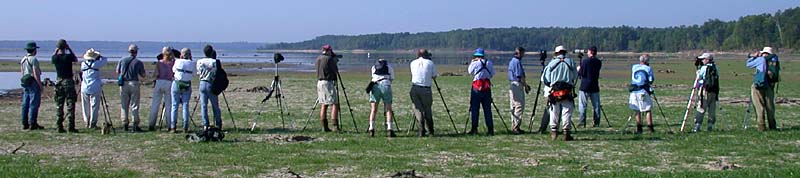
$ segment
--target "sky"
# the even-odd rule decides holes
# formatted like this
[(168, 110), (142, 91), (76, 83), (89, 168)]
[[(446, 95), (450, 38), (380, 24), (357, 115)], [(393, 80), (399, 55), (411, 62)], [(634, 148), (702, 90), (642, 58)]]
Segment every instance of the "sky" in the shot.
[(86, 0), (61, 1), (41, 0), (3, 0), (0, 5), (0, 40), (55, 40), (60, 38), (84, 41), (169, 41), (192, 42), (294, 42), (308, 40), (321, 35), (348, 35), (405, 32), (433, 32), (475, 28), (530, 27), (599, 27), (622, 26), (662, 27), (701, 24), (709, 19), (735, 20), (742, 16), (775, 12), (779, 10), (800, 6), (800, 1), (796, 0), (573, 0), (550, 1), (530, 0), (379, 0), (292, 0), (286, 1), (252, 0)]

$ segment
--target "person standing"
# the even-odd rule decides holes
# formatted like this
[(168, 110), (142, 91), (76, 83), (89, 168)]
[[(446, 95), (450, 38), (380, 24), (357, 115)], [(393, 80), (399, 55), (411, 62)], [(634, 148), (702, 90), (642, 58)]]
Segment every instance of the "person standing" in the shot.
[(25, 49), (27, 53), (20, 62), (20, 68), (22, 76), (21, 81), (21, 85), (23, 88), (21, 115), (21, 119), (24, 130), (28, 129), (33, 130), (44, 129), (44, 127), (38, 124), (38, 115), (41, 99), (42, 86), (41, 79), (41, 70), (38, 59), (36, 56), (39, 48), (35, 42), (29, 42), (24, 49)]
[(696, 58), (702, 60), (703, 64), (696, 73), (695, 85), (694, 88), (700, 91), (699, 97), (700, 99), (697, 105), (697, 112), (695, 116), (695, 124), (693, 132), (698, 132), (700, 130), (704, 115), (708, 112), (708, 119), (707, 130), (711, 132), (716, 119), (716, 111), (718, 99), (719, 87), (718, 78), (719, 80), (717, 65), (714, 63), (713, 54), (709, 53), (704, 53)]
[(493, 62), (485, 58), (485, 53), (483, 48), (477, 48), (473, 54), (473, 58), (472, 61), (468, 67), (468, 71), (473, 77), (470, 98), (471, 128), (468, 134), (477, 134), (479, 112), (479, 107), (483, 107), (485, 123), (487, 128), (487, 135), (494, 135), (491, 105), (492, 102), (491, 83), (490, 79), (494, 76), (495, 72), (493, 68)]
[(649, 65), (650, 56), (648, 54), (644, 54), (639, 57), (639, 63), (632, 66), (631, 84), (629, 88), (630, 95), (629, 98), (629, 108), (633, 110), (636, 121), (637, 128), (636, 133), (641, 135), (642, 131), (642, 111), (646, 116), (648, 129), (651, 133), (655, 132), (652, 120), (652, 105), (651, 94), (654, 92), (651, 86), (654, 81), (653, 71)]
[(212, 92), (212, 89), (217, 73), (220, 64), (216, 58), (217, 56), (216, 52), (211, 45), (207, 45), (202, 49), (206, 57), (197, 61), (196, 68), (200, 81), (199, 92), (200, 90), (201, 114), (203, 127), (204, 131), (210, 128), (208, 114), (208, 104), (211, 103), (215, 124), (217, 128), (222, 129), (222, 125), (221, 112), (219, 106), (218, 96)]
[(549, 126), (551, 130), (551, 139), (556, 140), (558, 133), (558, 124), (561, 123), (563, 131), (565, 135), (565, 141), (569, 141), (573, 140), (570, 131), (572, 125), (571, 118), (574, 107), (574, 88), (577, 77), (577, 71), (575, 67), (575, 63), (571, 58), (566, 57), (567, 49), (562, 46), (557, 46), (555, 49), (554, 58), (545, 66), (541, 81), (545, 86), (544, 87), (545, 94), (548, 99), (550, 120), (549, 121)]
[(434, 136), (434, 126), (432, 116), (432, 94), (431, 87), (433, 84), (433, 80), (439, 75), (434, 63), (431, 59), (431, 53), (426, 49), (419, 49), (417, 54), (418, 58), (414, 60), (410, 63), (411, 81), (412, 85), (409, 94), (412, 102), (414, 106), (413, 111), (416, 119), (419, 123), (417, 137), (423, 137), (427, 134)]
[(192, 94), (191, 83), (196, 65), (192, 60), (191, 51), (189, 48), (183, 48), (179, 59), (177, 59), (172, 67), (173, 79), (170, 90), (171, 94), (171, 104), (170, 117), (168, 129), (169, 132), (176, 132), (176, 127), (178, 108), (182, 106), (183, 127), (184, 133), (189, 133), (189, 103), (191, 99), (191, 92)]
[(99, 117), (99, 112), (102, 87), (103, 86), (100, 69), (107, 64), (107, 59), (104, 57), (97, 51), (91, 48), (83, 55), (83, 60), (81, 63), (82, 78), (81, 87), (81, 103), (83, 114), (83, 120), (87, 123), (89, 128), (94, 129), (98, 129), (97, 124)]
[(516, 47), (514, 57), (511, 59), (508, 65), (508, 79), (510, 82), (509, 96), (510, 100), (512, 124), (513, 129), (512, 132), (514, 134), (524, 134), (524, 131), (520, 127), (522, 119), (522, 115), (524, 110), (525, 104), (525, 96), (531, 89), (529, 85), (527, 84), (525, 71), (521, 63), (521, 61), (525, 54), (525, 49), (521, 47)]
[[(57, 76), (57, 80), (55, 88), (55, 100), (57, 107), (57, 112), (56, 110), (58, 132), (63, 133), (67, 131), (74, 133), (79, 132), (75, 127), (75, 105), (77, 98), (73, 70), (72, 71), (73, 64), (78, 62), (76, 57), (72, 50), (64, 39), (61, 39), (57, 41), (55, 52), (51, 58), (51, 62), (55, 65)], [(68, 121), (68, 130), (64, 129), (63, 123), (65, 119)]]
[(592, 127), (596, 127), (599, 126), (601, 113), (600, 108), (601, 107), (599, 91), (599, 84), (598, 80), (602, 66), (602, 62), (596, 57), (597, 51), (596, 47), (592, 46), (587, 51), (587, 58), (581, 60), (580, 66), (578, 69), (578, 75), (581, 80), (581, 85), (579, 89), (578, 106), (580, 117), (579, 125), (586, 126), (586, 117), (587, 101), (591, 101), (593, 108), (593, 123)]
[[(335, 83), (338, 81), (338, 58), (330, 45), (324, 45), (322, 48), (322, 54), (317, 57), (315, 64), (317, 76), (317, 89), (318, 101), (320, 105), (320, 119), (324, 132), (340, 131), (338, 118), (340, 111), (338, 97), (338, 91)], [(327, 112), (329, 107), (331, 108), (331, 120), (333, 127), (332, 131), (328, 126)]]
[[(134, 132), (142, 132), (141, 128), (139, 127), (140, 119), (139, 115), (140, 93), (140, 77), (145, 77), (146, 72), (143, 64), (137, 57), (139, 49), (137, 45), (131, 44), (128, 49), (130, 56), (121, 59), (116, 68), (116, 71), (119, 76), (118, 84), (120, 85), (121, 107), (121, 116), (124, 124), (122, 130)], [(129, 117), (128, 119), (129, 112), (133, 119), (133, 127), (129, 128)]]
[(396, 136), (392, 128), (393, 111), (392, 106), (393, 99), (391, 84), (394, 79), (394, 71), (392, 66), (387, 63), (389, 62), (383, 59), (379, 59), (371, 69), (372, 75), (371, 82), (375, 82), (370, 92), (370, 108), (369, 127), (368, 131), (371, 137), (374, 137), (375, 132), (374, 127), (375, 120), (377, 113), (378, 105), (382, 100), (384, 104), (384, 111), (386, 118), (386, 124), (389, 137), (394, 137)]
[[(163, 112), (172, 111), (172, 102), (170, 98), (171, 94), (171, 86), (173, 82), (173, 78), (174, 74), (172, 70), (174, 63), (176, 54), (173, 54), (173, 49), (169, 47), (164, 47), (162, 50), (162, 58), (156, 62), (154, 73), (156, 80), (154, 84), (154, 89), (150, 108), (149, 121), (148, 127), (150, 131), (155, 131), (155, 126), (158, 121), (156, 119), (160, 112), (159, 106), (162, 106), (162, 101), (164, 108)], [(169, 114), (165, 120), (171, 121), (171, 114)], [(166, 115), (166, 113), (161, 113), (162, 115)], [(173, 130), (169, 129), (167, 130), (171, 131)]]
[(756, 70), (756, 74), (754, 77), (754, 83), (751, 88), (751, 92), (752, 102), (755, 108), (758, 122), (758, 127), (759, 131), (773, 130), (777, 129), (775, 117), (775, 112), (774, 91), (777, 80), (779, 65), (779, 61), (778, 56), (774, 54), (772, 47), (764, 47), (761, 51), (754, 53), (753, 56), (748, 59), (746, 65), (748, 68), (752, 68)]

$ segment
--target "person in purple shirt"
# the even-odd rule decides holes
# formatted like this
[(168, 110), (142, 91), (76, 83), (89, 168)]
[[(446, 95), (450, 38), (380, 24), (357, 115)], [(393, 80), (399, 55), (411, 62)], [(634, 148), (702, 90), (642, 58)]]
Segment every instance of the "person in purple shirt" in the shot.
[(487, 134), (488, 136), (494, 135), (491, 105), (492, 100), (491, 85), (490, 79), (492, 78), (495, 73), (493, 66), (492, 61), (484, 58), (485, 54), (484, 49), (478, 47), (473, 54), (473, 59), (468, 68), (469, 73), (473, 75), (473, 79), (470, 98), (470, 108), (472, 125), (468, 134), (477, 134), (478, 124), (478, 115), (479, 107), (483, 107), (485, 122), (486, 120)]

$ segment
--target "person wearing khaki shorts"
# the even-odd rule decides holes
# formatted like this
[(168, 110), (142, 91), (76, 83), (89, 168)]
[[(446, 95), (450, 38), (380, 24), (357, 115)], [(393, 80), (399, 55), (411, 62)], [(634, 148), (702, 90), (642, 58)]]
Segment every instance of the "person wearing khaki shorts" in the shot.
[[(338, 65), (337, 67), (338, 60), (330, 45), (323, 45), (322, 50), (323, 54), (317, 57), (315, 65), (318, 79), (317, 86), (318, 101), (320, 104), (320, 118), (324, 132), (339, 131), (338, 115), (339, 111), (338, 93), (335, 85), (338, 78)], [(333, 122), (333, 131), (328, 126), (327, 113), (328, 107), (332, 107), (331, 112), (331, 122)]]

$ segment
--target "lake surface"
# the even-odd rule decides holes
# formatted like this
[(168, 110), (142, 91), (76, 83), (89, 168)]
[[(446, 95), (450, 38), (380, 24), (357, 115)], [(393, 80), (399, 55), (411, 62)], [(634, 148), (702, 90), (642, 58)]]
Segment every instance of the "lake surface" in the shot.
[[(4, 79), (4, 82), (0, 82), (0, 94), (4, 94), (7, 90), (23, 88), (20, 85), (20, 79), (22, 75), (18, 72), (0, 72), (0, 78)], [(49, 78), (54, 81), (56, 80), (56, 73), (54, 72), (42, 72), (42, 78)]]

